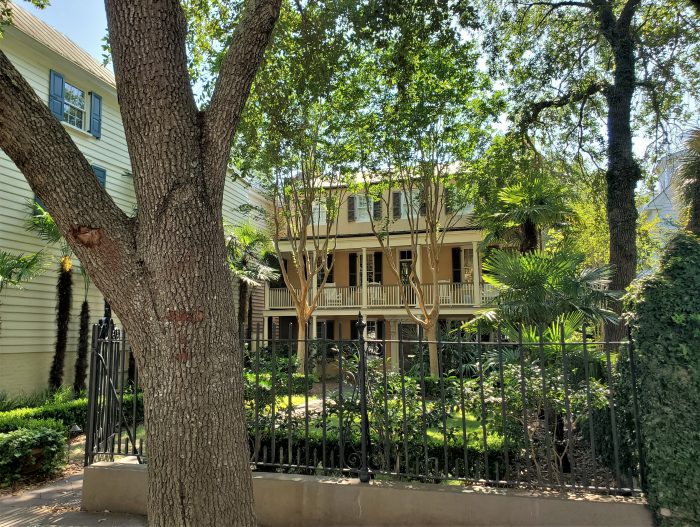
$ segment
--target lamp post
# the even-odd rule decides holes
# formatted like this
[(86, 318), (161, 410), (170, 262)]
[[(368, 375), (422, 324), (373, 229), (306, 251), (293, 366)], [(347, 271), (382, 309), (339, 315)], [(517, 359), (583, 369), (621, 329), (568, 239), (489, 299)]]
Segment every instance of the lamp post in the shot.
[(368, 483), (370, 480), (370, 473), (368, 464), (369, 425), (368, 421), (366, 391), (366, 360), (364, 340), (364, 331), (366, 324), (363, 319), (361, 312), (358, 312), (358, 319), (356, 325), (358, 337), (359, 349), (359, 380), (360, 400), (361, 422), (361, 463), (359, 471), (359, 478), (362, 483)]

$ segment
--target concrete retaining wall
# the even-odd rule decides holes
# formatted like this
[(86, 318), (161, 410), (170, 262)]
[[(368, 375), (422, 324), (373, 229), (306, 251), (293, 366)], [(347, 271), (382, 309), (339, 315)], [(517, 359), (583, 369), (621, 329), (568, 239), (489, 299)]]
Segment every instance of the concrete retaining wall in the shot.
[[(355, 480), (254, 472), (254, 494), (259, 525), (263, 527), (358, 526), (552, 526), (653, 526), (648, 510), (642, 504), (535, 496), (525, 492), (496, 490), (484, 491), (460, 487), (381, 482), (364, 485)], [(82, 504), (85, 510), (146, 514), (146, 466), (108, 463), (97, 463), (85, 470)]]

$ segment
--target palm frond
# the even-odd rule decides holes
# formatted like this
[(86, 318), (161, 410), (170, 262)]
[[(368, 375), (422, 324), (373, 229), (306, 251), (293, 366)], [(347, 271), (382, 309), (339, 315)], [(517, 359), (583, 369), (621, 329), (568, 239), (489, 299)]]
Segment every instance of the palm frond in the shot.
[(22, 283), (32, 279), (43, 270), (43, 257), (41, 253), (25, 254), (14, 255), (5, 251), (0, 251), (0, 292), (7, 286), (21, 287)]

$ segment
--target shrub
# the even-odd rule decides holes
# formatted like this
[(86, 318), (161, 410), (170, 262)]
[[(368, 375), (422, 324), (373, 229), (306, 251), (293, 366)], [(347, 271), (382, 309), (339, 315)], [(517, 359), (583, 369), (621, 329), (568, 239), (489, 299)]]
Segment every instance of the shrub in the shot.
[(56, 429), (56, 424), (60, 424), (55, 421), (49, 426), (32, 425), (28, 428), (23, 428), (6, 433), (0, 433), (0, 485), (8, 485), (19, 479), (24, 475), (30, 473), (46, 476), (51, 474), (63, 466), (66, 456), (66, 433)]
[(0, 433), (6, 433), (21, 429), (29, 429), (46, 428), (54, 430), (61, 433), (65, 433), (68, 429), (61, 421), (54, 419), (35, 419), (12, 415), (13, 416), (8, 416), (0, 420)]
[(649, 505), (656, 515), (660, 526), (674, 526), (696, 524), (700, 515), (700, 459), (697, 454), (700, 450), (700, 312), (700, 240), (691, 234), (679, 234), (671, 241), (663, 257), (660, 270), (631, 295), (630, 302), (633, 311), (631, 325), (637, 346), (638, 393), (646, 470), (646, 487)]
[[(66, 401), (49, 403), (42, 406), (31, 408), (20, 408), (5, 412), (0, 412), (0, 430), (7, 429), (9, 425), (4, 423), (14, 422), (17, 419), (54, 419), (62, 423), (67, 428), (75, 424), (86, 430), (87, 422), (87, 398), (83, 398)], [(124, 410), (125, 414), (131, 417), (133, 405), (133, 394), (126, 394), (124, 397)], [(143, 419), (143, 398), (142, 394), (138, 394), (136, 408), (136, 420), (141, 423)]]

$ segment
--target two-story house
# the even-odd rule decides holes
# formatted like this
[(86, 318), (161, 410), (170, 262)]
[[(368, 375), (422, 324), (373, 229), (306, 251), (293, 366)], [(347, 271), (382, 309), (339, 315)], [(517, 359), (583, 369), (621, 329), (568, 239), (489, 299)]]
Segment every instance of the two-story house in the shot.
[[(17, 6), (13, 5), (12, 25), (4, 29), (4, 35), (0, 40), (0, 48), (62, 123), (72, 139), (92, 165), (96, 176), (117, 205), (130, 215), (135, 213), (136, 205), (129, 157), (117, 97), (115, 79), (112, 73), (64, 35)], [(45, 250), (48, 269), (21, 289), (6, 288), (0, 301), (0, 392), (15, 393), (31, 393), (45, 388), (52, 358), (55, 334), (56, 280), (56, 250), (48, 248), (35, 234), (26, 231), (25, 224), (34, 195), (24, 177), (11, 160), (0, 149), (0, 248), (15, 253), (29, 253)], [(238, 208), (244, 204), (263, 205), (263, 198), (248, 185), (240, 181), (227, 180), (223, 206), (225, 218), (233, 225), (247, 220)], [(74, 271), (73, 305), (64, 380), (67, 384), (72, 382), (74, 361), (77, 346), (78, 314), (83, 298), (81, 273), (76, 267)], [(91, 317), (95, 323), (103, 312), (103, 301), (97, 289), (93, 285), (89, 291)], [(257, 319), (262, 309), (262, 290), (259, 295)]]
[[(484, 233), (471, 222), (471, 206), (465, 206), (457, 211), (441, 211), (441, 225), (449, 225), (439, 248), (439, 264), (436, 270), (430, 266), (427, 247), (422, 242), (425, 224), (420, 211), (409, 209), (416, 200), (404, 191), (385, 190), (382, 199), (367, 203), (368, 197), (364, 192), (354, 193), (347, 189), (339, 206), (334, 241), (328, 246), (335, 247), (331, 271), (322, 289), (307, 333), (313, 339), (341, 340), (357, 338), (355, 322), (360, 311), (367, 322), (366, 337), (388, 340), (386, 353), (393, 365), (398, 365), (400, 351), (397, 339), (416, 339), (418, 324), (408, 315), (404, 299), (417, 317), (421, 316), (416, 295), (407, 284), (407, 274), (413, 261), (421, 283), (422, 295), (429, 305), (436, 287), (438, 291), (440, 325), (452, 327), (470, 318), (495, 296), (495, 291), (482, 281), (480, 249)], [(297, 322), (294, 306), (289, 289), (282, 281), (265, 287), (264, 338), (268, 338), (274, 326), (277, 338), (288, 339), (296, 332)], [(292, 246), (288, 240), (280, 240), (279, 246), (292, 286), (298, 289), (297, 273), (290, 253)], [(382, 249), (380, 242), (372, 227), (372, 219), (376, 225), (384, 224), (385, 238), (392, 248), (391, 252)], [(322, 225), (325, 220), (322, 205), (317, 217)], [(314, 249), (310, 239), (307, 243), (309, 255)], [(393, 258), (396, 272), (391, 269), (389, 257)], [(313, 286), (316, 291), (319, 283), (318, 278)]]

